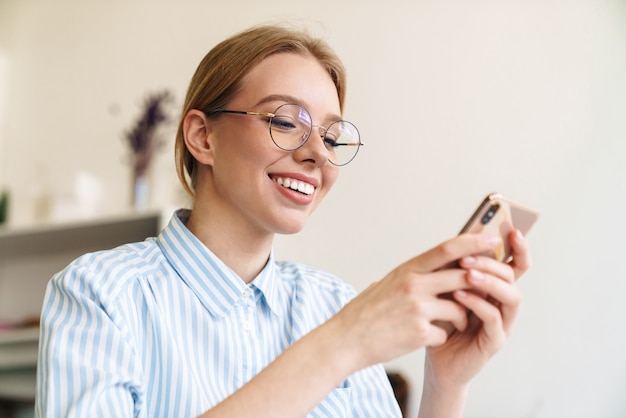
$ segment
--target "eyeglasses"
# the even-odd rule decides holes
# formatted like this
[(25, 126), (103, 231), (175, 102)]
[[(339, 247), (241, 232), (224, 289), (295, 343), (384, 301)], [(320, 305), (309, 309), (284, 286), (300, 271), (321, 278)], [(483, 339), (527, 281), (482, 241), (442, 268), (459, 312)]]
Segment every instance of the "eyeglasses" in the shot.
[(272, 113), (229, 110), (222, 109), (203, 111), (208, 116), (218, 113), (261, 116), (268, 118), (269, 130), (272, 140), (277, 147), (285, 151), (294, 151), (303, 146), (310, 137), (314, 127), (318, 129), (318, 133), (329, 153), (329, 162), (337, 166), (345, 166), (354, 159), (362, 143), (359, 132), (355, 125), (345, 120), (339, 120), (332, 123), (326, 128), (312, 123), (312, 117), (306, 109), (296, 104), (283, 104)]

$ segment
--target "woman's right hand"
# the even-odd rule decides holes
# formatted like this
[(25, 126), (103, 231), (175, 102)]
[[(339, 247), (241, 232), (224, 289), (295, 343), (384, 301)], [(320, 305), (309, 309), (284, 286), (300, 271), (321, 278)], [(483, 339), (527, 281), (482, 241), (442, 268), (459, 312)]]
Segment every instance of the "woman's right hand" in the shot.
[[(329, 320), (294, 343), (248, 383), (228, 398), (206, 413), (203, 417), (242, 416), (259, 415), (277, 417), (303, 416), (322, 400), (335, 387), (358, 370), (396, 358), (422, 347), (440, 345), (446, 342), (448, 333), (439, 323), (452, 324), (458, 331), (468, 328), (468, 309), (450, 297), (445, 298), (457, 289), (468, 289), (467, 270), (454, 266), (456, 261), (470, 255), (482, 253), (495, 247), (500, 241), (486, 235), (463, 235), (454, 238), (400, 265), (381, 280), (373, 284), (355, 298)], [(292, 382), (286, 387), (282, 386), (282, 382)], [(457, 400), (462, 404), (463, 398), (456, 396)], [(446, 402), (454, 397), (447, 396)]]
[(347, 362), (351, 360), (354, 371), (377, 363), (386, 362), (423, 347), (440, 345), (446, 342), (449, 330), (440, 324), (450, 324), (459, 331), (464, 331), (468, 324), (467, 309), (449, 297), (444, 297), (454, 291), (468, 288), (467, 271), (460, 268), (450, 268), (457, 260), (495, 248), (500, 241), (498, 237), (481, 234), (463, 234), (443, 243), (397, 267), (381, 280), (372, 284), (349, 303), (330, 321), (337, 324)]

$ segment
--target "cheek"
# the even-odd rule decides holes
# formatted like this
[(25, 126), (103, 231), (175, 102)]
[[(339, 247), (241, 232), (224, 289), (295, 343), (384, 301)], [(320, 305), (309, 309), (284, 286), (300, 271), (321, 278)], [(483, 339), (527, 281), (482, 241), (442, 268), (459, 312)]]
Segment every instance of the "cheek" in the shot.
[(335, 166), (331, 166), (330, 168), (329, 166), (329, 172), (327, 175), (329, 186), (328, 184), (328, 189), (332, 188), (338, 178), (339, 174), (339, 168)]
[(271, 142), (271, 139), (267, 140), (258, 132), (241, 129), (234, 135), (229, 135), (221, 136), (215, 143), (215, 159), (218, 164), (229, 166), (236, 166), (243, 165), (250, 168), (269, 162), (276, 158), (277, 151)]
[(329, 170), (325, 170), (323, 178), (323, 184), (321, 189), (316, 192), (316, 198), (314, 204), (311, 209), (311, 213), (316, 210), (322, 201), (332, 188), (336, 181), (337, 180), (339, 171), (337, 167), (331, 166)]
[(339, 176), (339, 168), (328, 163), (327, 162), (328, 166), (324, 169), (323, 182), (323, 193), (322, 198), (331, 190)]

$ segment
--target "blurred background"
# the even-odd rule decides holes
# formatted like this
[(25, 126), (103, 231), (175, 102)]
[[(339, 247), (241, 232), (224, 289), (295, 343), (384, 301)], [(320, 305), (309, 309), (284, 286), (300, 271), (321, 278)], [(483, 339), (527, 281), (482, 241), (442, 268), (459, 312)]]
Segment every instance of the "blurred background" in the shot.
[[(149, 198), (143, 209), (160, 212), (167, 221), (173, 209), (189, 204), (178, 184), (173, 163), (173, 139), (180, 105), (194, 69), (206, 52), (222, 39), (255, 24), (287, 21), (323, 36), (342, 57), (349, 73), (345, 118), (358, 124), (365, 144), (354, 162), (342, 169), (339, 182), (301, 234), (277, 238), (276, 257), (304, 262), (334, 272), (361, 290), (405, 260), (456, 234), (484, 195), (497, 190), (542, 212), (542, 218), (529, 235), (535, 264), (520, 283), (525, 302), (513, 337), (473, 384), (466, 417), (626, 417), (626, 326), (626, 219), (626, 2), (622, 0), (366, 1), (349, 0), (226, 2), (160, 0), (156, 1), (0, 0), (0, 188), (8, 195), (6, 231), (132, 214), (133, 171), (125, 136), (143, 110), (147, 96), (167, 90), (173, 96), (165, 109), (171, 120), (160, 125), (159, 135), (166, 144), (156, 155), (149, 171)], [(389, 370), (400, 371), (410, 383), (410, 416), (416, 415), (421, 389), (423, 352), (417, 352), (386, 365)]]

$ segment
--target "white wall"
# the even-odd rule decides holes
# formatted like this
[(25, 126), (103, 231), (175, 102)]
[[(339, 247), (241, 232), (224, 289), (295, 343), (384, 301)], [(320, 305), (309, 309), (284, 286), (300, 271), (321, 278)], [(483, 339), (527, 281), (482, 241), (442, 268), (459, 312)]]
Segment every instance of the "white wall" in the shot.
[[(323, 0), (309, 3), (273, 0), (242, 5), (236, 2), (158, 1), (97, 2), (0, 0), (0, 52), (8, 58), (10, 71), (0, 132), (0, 173), (12, 191), (12, 224), (33, 223), (33, 201), (44, 188), (58, 201), (71, 198), (73, 180), (77, 172), (89, 172), (100, 181), (107, 195), (99, 207), (100, 214), (126, 211), (129, 181), (121, 135), (132, 121), (146, 92), (170, 87), (181, 101), (188, 81), (202, 55), (219, 40), (250, 25), (275, 20), (293, 19), (323, 35), (343, 57), (350, 75), (346, 117), (358, 125), (367, 144), (355, 162), (344, 169), (337, 187), (300, 235), (279, 238), (276, 248), (279, 257), (299, 260), (332, 270), (361, 289), (402, 261), (455, 234), (483, 195), (496, 189), (541, 210), (543, 218), (529, 237), (534, 253), (534, 266), (520, 284), (525, 296), (524, 306), (511, 342), (475, 381), (466, 417), (621, 417), (626, 415), (626, 330), (626, 272), (624, 252), (626, 187), (626, 3), (617, 0), (475, 1), (470, 2), (389, 0), (374, 2)], [(167, 208), (180, 203), (170, 152), (159, 158), (154, 181), (160, 191), (153, 204)], [(412, 354), (387, 366), (404, 370), (415, 388), (414, 408), (420, 388), (422, 353)]]

